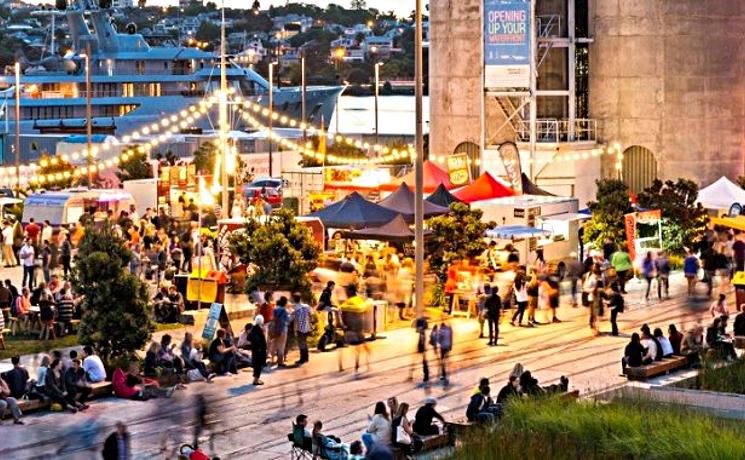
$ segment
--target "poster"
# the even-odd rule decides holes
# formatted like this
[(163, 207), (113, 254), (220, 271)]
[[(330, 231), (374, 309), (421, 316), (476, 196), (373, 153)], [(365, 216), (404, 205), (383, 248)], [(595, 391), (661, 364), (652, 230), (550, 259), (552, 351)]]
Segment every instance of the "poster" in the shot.
[(484, 0), (483, 18), (484, 22), (484, 83), (486, 88), (526, 88), (530, 86), (531, 25), (531, 5), (530, 0)]
[(205, 324), (202, 335), (202, 338), (208, 341), (212, 340), (217, 329), (219, 325), (219, 321), (223, 310), (224, 309), (223, 304), (217, 303), (213, 303), (210, 308)]
[(518, 195), (523, 194), (522, 181), (522, 174), (519, 150), (517, 146), (512, 142), (506, 142), (497, 147), (506, 173), (510, 182), (511, 187), (515, 190)]
[(450, 182), (455, 186), (467, 185), (470, 181), (470, 170), (467, 153), (461, 153), (459, 154), (454, 154), (447, 157), (447, 163)]

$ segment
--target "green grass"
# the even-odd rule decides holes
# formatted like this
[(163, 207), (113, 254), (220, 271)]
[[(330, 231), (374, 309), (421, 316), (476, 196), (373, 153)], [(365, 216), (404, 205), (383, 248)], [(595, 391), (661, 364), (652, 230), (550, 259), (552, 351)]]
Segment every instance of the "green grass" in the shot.
[(465, 434), (451, 459), (484, 460), (499, 459), (540, 460), (601, 459), (615, 460), (648, 459), (652, 460), (705, 459), (745, 459), (745, 427), (741, 422), (719, 419), (679, 407), (657, 405), (641, 401), (617, 401), (605, 404), (590, 402), (575, 402), (553, 398), (544, 400), (515, 400), (507, 405), (504, 418), (492, 428), (476, 428)]
[(78, 339), (77, 335), (68, 335), (63, 337), (47, 341), (38, 340), (34, 338), (30, 338), (23, 336), (5, 336), (6, 350), (0, 350), (0, 359), (6, 359), (16, 355), (25, 355), (32, 354), (70, 347), (78, 346)]
[(155, 322), (156, 326), (155, 332), (162, 332), (176, 330), (184, 329), (186, 327), (184, 324), (178, 323), (156, 323)]
[(745, 358), (741, 358), (727, 365), (716, 368), (709, 361), (705, 361), (699, 373), (696, 384), (697, 389), (710, 391), (745, 394)]

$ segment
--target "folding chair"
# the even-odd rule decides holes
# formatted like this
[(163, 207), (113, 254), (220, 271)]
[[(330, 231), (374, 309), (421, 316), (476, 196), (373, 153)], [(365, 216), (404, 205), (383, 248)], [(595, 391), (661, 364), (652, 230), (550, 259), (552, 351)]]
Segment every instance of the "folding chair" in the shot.
[(312, 450), (312, 446), (307, 444), (303, 429), (297, 426), (293, 423), (293, 432), (287, 435), (288, 439), (291, 443), (291, 460), (313, 460)]

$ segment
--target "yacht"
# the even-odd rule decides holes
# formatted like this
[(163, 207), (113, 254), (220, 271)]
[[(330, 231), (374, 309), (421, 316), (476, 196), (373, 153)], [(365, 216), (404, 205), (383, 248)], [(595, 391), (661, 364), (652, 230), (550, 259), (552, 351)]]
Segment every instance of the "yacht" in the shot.
[[(22, 136), (37, 134), (81, 134), (86, 132), (86, 58), (90, 58), (92, 127), (93, 133), (120, 137), (141, 127), (181, 111), (218, 91), (220, 87), (220, 56), (197, 48), (152, 46), (130, 25), (125, 33), (117, 32), (111, 22), (108, 9), (102, 8), (93, 0), (74, 0), (63, 13), (69, 25), (72, 48), (63, 56), (54, 55), (35, 64), (23, 63), (20, 79), (21, 86), (20, 115)], [(268, 106), (269, 82), (253, 70), (227, 58), (226, 72), (228, 85), (236, 94)], [(319, 125), (321, 119), (330, 120), (338, 98), (343, 90), (342, 86), (307, 86), (306, 91), (306, 120)], [(299, 120), (301, 116), (302, 89), (297, 86), (272, 89), (275, 111)], [(11, 146), (14, 131), (15, 77), (11, 67), (0, 79), (0, 94), (4, 95), (5, 118), (3, 122)], [(209, 116), (198, 120), (194, 128), (207, 130), (215, 127), (217, 123), (216, 110)], [(232, 118), (232, 129), (244, 129), (240, 116)], [(22, 152), (23, 159), (27, 156), (32, 152)]]

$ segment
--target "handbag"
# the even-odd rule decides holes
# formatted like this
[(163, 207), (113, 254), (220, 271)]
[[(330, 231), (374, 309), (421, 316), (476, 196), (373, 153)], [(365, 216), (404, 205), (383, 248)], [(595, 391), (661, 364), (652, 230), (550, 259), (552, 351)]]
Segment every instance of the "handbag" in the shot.
[(404, 425), (398, 425), (396, 431), (396, 441), (399, 445), (400, 444), (410, 445), (412, 442), (410, 435), (406, 432), (403, 426)]

